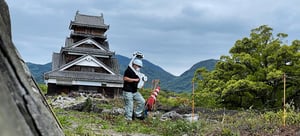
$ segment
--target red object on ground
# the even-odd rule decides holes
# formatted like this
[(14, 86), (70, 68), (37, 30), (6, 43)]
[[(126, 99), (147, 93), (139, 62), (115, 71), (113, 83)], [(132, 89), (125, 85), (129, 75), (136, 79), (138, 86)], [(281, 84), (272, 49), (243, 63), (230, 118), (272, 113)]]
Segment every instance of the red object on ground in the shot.
[(151, 94), (149, 98), (147, 99), (146, 106), (148, 111), (152, 111), (154, 107), (155, 101), (156, 103), (156, 98), (160, 90), (160, 87), (157, 87)]

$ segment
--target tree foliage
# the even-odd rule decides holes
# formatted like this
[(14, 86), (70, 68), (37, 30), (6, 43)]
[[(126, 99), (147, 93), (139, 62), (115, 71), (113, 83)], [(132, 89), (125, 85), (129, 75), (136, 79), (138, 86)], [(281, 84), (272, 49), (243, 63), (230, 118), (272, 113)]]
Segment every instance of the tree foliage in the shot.
[[(208, 106), (224, 106), (230, 108), (247, 108), (251, 107), (258, 108), (276, 108), (282, 106), (283, 92), (284, 87), (283, 78), (284, 72), (287, 75), (286, 86), (287, 101), (295, 100), (300, 94), (300, 82), (299, 78), (300, 74), (300, 40), (295, 40), (289, 45), (283, 41), (288, 35), (283, 33), (279, 33), (275, 36), (273, 36), (273, 29), (265, 25), (259, 27), (252, 30), (250, 36), (236, 41), (235, 45), (229, 50), (230, 56), (221, 56), (214, 70), (210, 72), (203, 68), (198, 69), (195, 73), (193, 80), (197, 83), (196, 94), (196, 104), (200, 106), (212, 104)], [(295, 104), (300, 104), (300, 102)]]

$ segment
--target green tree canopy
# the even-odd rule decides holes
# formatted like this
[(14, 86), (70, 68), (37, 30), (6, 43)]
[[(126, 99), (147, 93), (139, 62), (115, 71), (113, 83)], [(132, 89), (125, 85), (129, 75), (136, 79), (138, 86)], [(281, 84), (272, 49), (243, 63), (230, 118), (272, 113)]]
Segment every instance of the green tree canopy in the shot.
[[(283, 76), (285, 72), (287, 76), (287, 100), (290, 101), (295, 100), (298, 95), (299, 98), (300, 92), (300, 82), (299, 78), (300, 74), (300, 40), (295, 40), (289, 45), (283, 41), (288, 35), (283, 33), (279, 33), (275, 36), (272, 35), (273, 29), (265, 25), (259, 27), (251, 30), (250, 36), (236, 41), (235, 45), (229, 50), (230, 56), (221, 56), (219, 61), (216, 65), (215, 70), (209, 72), (203, 68), (198, 69), (195, 73), (193, 80), (197, 83), (196, 94), (196, 105), (201, 106), (211, 104), (210, 106), (224, 106), (228, 108), (247, 108), (251, 107), (258, 108), (276, 108), (282, 106), (283, 90)], [(300, 105), (300, 102), (295, 103)]]

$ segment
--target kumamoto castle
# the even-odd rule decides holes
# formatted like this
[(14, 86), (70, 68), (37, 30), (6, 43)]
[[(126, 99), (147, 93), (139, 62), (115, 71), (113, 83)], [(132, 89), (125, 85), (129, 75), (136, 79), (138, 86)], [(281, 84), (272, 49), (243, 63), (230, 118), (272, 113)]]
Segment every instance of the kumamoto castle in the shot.
[(111, 97), (118, 95), (123, 85), (123, 77), (119, 73), (119, 68), (117, 59), (115, 57), (115, 52), (110, 51), (108, 42), (105, 33), (110, 27), (104, 23), (103, 15), (99, 16), (93, 16), (81, 14), (77, 11), (74, 20), (70, 22), (69, 28), (71, 31), (70, 36), (66, 38), (64, 47), (62, 47), (59, 53), (53, 53), (52, 60), (52, 71), (45, 73), (44, 76), (45, 82), (48, 86), (48, 94), (63, 93), (61, 92), (67, 93), (75, 91), (78, 92), (98, 92)]

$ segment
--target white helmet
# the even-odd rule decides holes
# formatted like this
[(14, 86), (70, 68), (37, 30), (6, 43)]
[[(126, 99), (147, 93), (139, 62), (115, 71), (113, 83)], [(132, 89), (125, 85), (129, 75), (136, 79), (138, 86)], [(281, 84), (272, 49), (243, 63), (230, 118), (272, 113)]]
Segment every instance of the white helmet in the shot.
[(134, 64), (138, 66), (143, 67), (143, 63), (141, 59), (136, 59), (133, 61), (133, 65)]

